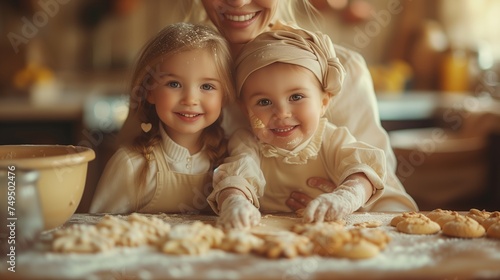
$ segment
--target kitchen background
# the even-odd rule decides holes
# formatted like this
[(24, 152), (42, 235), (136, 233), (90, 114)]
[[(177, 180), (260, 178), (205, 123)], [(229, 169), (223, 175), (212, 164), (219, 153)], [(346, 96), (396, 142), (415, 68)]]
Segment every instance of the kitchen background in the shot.
[[(438, 208), (468, 209), (472, 207), (499, 210), (500, 200), (500, 40), (498, 29), (500, 22), (500, 1), (494, 0), (311, 0), (324, 17), (324, 30), (337, 44), (359, 51), (365, 58), (373, 77), (382, 123), (389, 133), (399, 163), (397, 174), (423, 211)], [(165, 24), (183, 20), (182, 13), (174, 8), (180, 0), (7, 0), (0, 2), (0, 144), (70, 144), (91, 147), (96, 151), (96, 160), (90, 163), (86, 189), (78, 211), (86, 211), (101, 172), (115, 148), (116, 135), (127, 114), (127, 89), (131, 68), (142, 45)], [(304, 27), (313, 28), (309, 23), (299, 21)]]

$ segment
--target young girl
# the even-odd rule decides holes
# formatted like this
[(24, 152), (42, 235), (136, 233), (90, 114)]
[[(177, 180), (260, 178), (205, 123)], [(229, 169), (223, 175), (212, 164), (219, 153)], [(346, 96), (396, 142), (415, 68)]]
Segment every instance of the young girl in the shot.
[[(332, 44), (327, 36), (285, 26), (277, 26), (275, 31), (263, 33), (244, 46), (236, 61), (236, 88), (242, 109), (248, 116), (253, 134), (246, 130), (238, 130), (229, 141), (229, 158), (214, 172), (214, 190), (208, 198), (213, 210), (220, 215), (218, 223), (224, 227), (246, 227), (258, 224), (260, 217), (259, 209), (264, 212), (290, 212), (285, 203), (292, 186), (314, 198), (304, 210), (304, 222), (317, 222), (340, 219), (364, 206), (368, 206), (381, 196), (386, 177), (385, 156), (382, 150), (356, 140), (345, 127), (337, 127), (322, 117), (328, 107), (331, 98), (340, 91), (345, 72), (336, 55)], [(338, 186), (329, 194), (307, 187), (306, 180), (312, 176), (328, 178)]]
[(230, 53), (225, 39), (209, 27), (184, 23), (168, 25), (146, 44), (139, 58), (133, 75), (131, 87), (130, 106), (139, 122), (142, 133), (136, 137), (132, 145), (121, 147), (108, 162), (99, 183), (89, 212), (123, 213), (138, 212), (197, 212), (209, 210), (206, 198), (211, 189), (212, 171), (226, 155), (226, 143), (223, 130), (220, 125), (222, 120), (221, 111), (224, 105), (229, 102), (234, 91), (231, 72), (232, 62)]

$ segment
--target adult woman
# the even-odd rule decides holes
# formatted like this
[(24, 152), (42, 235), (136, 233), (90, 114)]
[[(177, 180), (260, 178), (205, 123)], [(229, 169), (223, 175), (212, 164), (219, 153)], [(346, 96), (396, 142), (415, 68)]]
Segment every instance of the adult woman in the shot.
[[(341, 91), (335, 101), (331, 102), (325, 116), (329, 121), (338, 126), (346, 126), (357, 139), (382, 149), (386, 152), (387, 178), (383, 196), (368, 208), (360, 209), (364, 211), (417, 211), (417, 206), (413, 199), (407, 194), (395, 173), (397, 163), (386, 132), (380, 124), (377, 105), (371, 77), (365, 62), (360, 54), (335, 44), (335, 50), (339, 59), (346, 71), (346, 76)], [(211, 22), (229, 42), (233, 56), (237, 55), (243, 45), (267, 29), (277, 20), (283, 20), (294, 21), (296, 12), (309, 11), (305, 14), (311, 14), (312, 8), (307, 0), (200, 0), (201, 4), (197, 1), (183, 1), (188, 14), (187, 20), (194, 21), (202, 21), (205, 12)], [(227, 134), (231, 134), (236, 128), (243, 126), (246, 122), (235, 105), (226, 109), (223, 126)], [(304, 208), (311, 199), (303, 194), (295, 192), (291, 194), (287, 204), (293, 210)], [(319, 188), (326, 192), (330, 192), (335, 186), (320, 178), (311, 178), (308, 183), (310, 186)], [(129, 126), (125, 124), (124, 131), (139, 125)], [(204, 11), (199, 9), (203, 7)]]

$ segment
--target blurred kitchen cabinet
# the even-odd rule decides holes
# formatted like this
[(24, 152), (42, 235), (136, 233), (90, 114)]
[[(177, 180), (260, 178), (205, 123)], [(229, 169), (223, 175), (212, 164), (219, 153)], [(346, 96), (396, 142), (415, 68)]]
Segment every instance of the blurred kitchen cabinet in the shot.
[(489, 140), (489, 150), (488, 159), (490, 164), (489, 175), (488, 179), (489, 183), (487, 194), (487, 202), (490, 206), (490, 208), (498, 210), (500, 202), (500, 132), (495, 132), (490, 135)]
[(10, 122), (0, 121), (0, 143), (1, 145), (14, 144), (55, 144), (66, 145), (75, 144), (77, 139), (77, 133), (80, 122), (76, 120), (56, 121), (43, 121), (39, 122), (34, 120), (32, 121), (8, 121)]
[(76, 145), (78, 141), (82, 125), (82, 107), (79, 101), (75, 99), (70, 102), (62, 99), (49, 103), (41, 105), (33, 104), (28, 98), (2, 98), (0, 102), (0, 144), (47, 144)]
[[(420, 210), (430, 210), (438, 208), (462, 210), (468, 210), (482, 198), (486, 192), (488, 187), (487, 176), (489, 167), (487, 157), (488, 148), (483, 137), (475, 135), (465, 135), (460, 132), (438, 127), (419, 129), (407, 129), (390, 132), (391, 143), (398, 161), (397, 174), (407, 191), (415, 200), (419, 206)], [(481, 208), (477, 206), (473, 208)]]

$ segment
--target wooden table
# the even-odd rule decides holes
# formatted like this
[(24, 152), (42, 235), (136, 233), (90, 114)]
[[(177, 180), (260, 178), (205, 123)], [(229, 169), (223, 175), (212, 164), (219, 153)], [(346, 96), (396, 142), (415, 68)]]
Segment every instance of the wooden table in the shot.
[[(355, 213), (347, 217), (347, 228), (358, 222), (378, 220), (382, 222), (381, 228), (387, 231), (392, 239), (384, 251), (374, 258), (361, 260), (354, 260), (335, 258), (326, 258), (317, 256), (270, 260), (256, 255), (240, 255), (217, 250), (213, 250), (202, 256), (175, 256), (163, 254), (153, 247), (119, 248), (103, 253), (82, 255), (50, 252), (50, 240), (53, 232), (44, 232), (36, 243), (16, 255), (16, 272), (8, 272), (5, 260), (0, 263), (0, 279), (279, 279), (288, 280), (311, 279), (332, 279), (336, 278), (365, 279), (443, 279), (500, 278), (500, 240), (487, 238), (471, 239), (448, 238), (440, 234), (424, 236), (409, 235), (398, 232), (388, 224), (397, 213)], [(267, 231), (287, 230), (300, 219), (285, 215), (264, 215), (259, 229)], [(214, 224), (216, 217), (211, 216), (167, 215), (163, 214), (158, 216), (171, 224), (190, 223), (196, 220)], [(75, 214), (64, 226), (76, 223), (95, 224), (101, 219), (102, 215)]]

